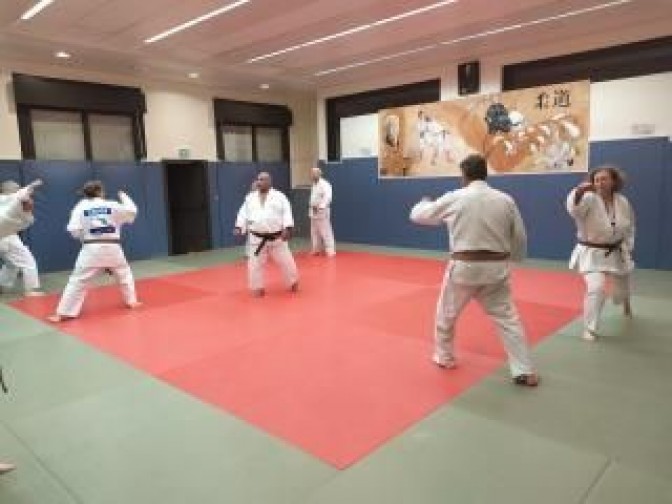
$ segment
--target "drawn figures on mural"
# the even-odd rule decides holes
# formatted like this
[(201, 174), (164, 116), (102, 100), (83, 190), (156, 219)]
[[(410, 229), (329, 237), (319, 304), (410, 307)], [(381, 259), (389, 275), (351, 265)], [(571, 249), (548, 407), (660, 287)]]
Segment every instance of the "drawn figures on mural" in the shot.
[(487, 157), (492, 173), (587, 171), (589, 111), (589, 82), (572, 83), (475, 97), (459, 100), (381, 111), (380, 176), (427, 176), (459, 174), (459, 160), (472, 153), (480, 153)]

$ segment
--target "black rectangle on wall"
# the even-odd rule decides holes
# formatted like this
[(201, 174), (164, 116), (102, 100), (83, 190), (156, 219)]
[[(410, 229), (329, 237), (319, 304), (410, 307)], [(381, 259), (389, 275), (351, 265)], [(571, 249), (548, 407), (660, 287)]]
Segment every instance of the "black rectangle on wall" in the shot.
[(31, 108), (52, 108), (114, 113), (139, 114), (146, 112), (145, 98), (140, 88), (128, 87), (85, 82), (48, 78), (14, 73), (12, 79), (17, 106), (25, 106)]
[(509, 65), (504, 66), (502, 72), (502, 87), (503, 91), (560, 83), (584, 80), (599, 82), (672, 71), (672, 36), (628, 44)]
[(243, 125), (269, 126), (282, 127), (288, 127), (292, 125), (293, 119), (292, 113), (290, 109), (283, 105), (256, 103), (222, 99), (214, 99), (214, 109), (216, 122), (221, 123)]

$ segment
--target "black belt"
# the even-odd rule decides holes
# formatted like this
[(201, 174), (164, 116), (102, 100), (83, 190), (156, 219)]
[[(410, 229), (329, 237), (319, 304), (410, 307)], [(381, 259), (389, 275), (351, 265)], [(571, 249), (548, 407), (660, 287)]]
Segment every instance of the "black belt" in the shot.
[(598, 243), (582, 240), (578, 240), (579, 244), (587, 247), (601, 249), (606, 251), (605, 258), (615, 251), (619, 250), (624, 240), (620, 240), (614, 243)]
[(88, 239), (81, 242), (84, 244), (120, 244), (122, 240), (118, 239)]
[(271, 233), (259, 233), (250, 231), (251, 234), (261, 239), (261, 241), (257, 247), (254, 253), (255, 256), (258, 256), (263, 249), (267, 242), (272, 241), (278, 238), (282, 235), (282, 231)]
[(3, 372), (2, 374), (2, 369), (0, 366), (0, 387), (5, 394), (9, 393), (8, 392), (8, 389), (4, 381)]

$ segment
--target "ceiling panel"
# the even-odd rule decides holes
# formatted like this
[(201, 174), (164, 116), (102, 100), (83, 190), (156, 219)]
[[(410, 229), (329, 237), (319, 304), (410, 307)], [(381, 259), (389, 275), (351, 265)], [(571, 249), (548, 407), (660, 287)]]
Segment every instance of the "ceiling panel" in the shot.
[[(17, 19), (31, 4), (31, 0), (0, 0), (0, 58), (54, 64), (53, 51), (63, 49), (73, 53), (73, 60), (61, 64), (104, 72), (130, 71), (165, 76), (174, 72), (175, 79), (183, 79), (189, 71), (199, 71), (203, 78), (232, 83), (256, 83), (265, 78), (279, 86), (300, 87), (330, 85), (346, 80), (346, 75), (335, 74), (318, 78), (314, 75), (317, 71), (377, 58), (455, 38), (601, 3), (608, 0), (521, 0), (517, 1), (463, 0), (414, 17), (254, 63), (246, 63), (250, 58), (434, 3), (438, 0), (253, 0), (239, 8), (154, 44), (144, 44), (144, 39), (233, 1), (229, 0), (58, 0), (29, 22), (21, 22)], [(601, 35), (610, 46), (621, 42), (620, 31), (670, 19), (667, 34), (672, 34), (672, 0), (635, 0), (629, 4), (600, 12), (465, 42), (345, 71), (348, 79), (383, 77), (393, 71), (427, 67), (555, 42), (560, 45), (566, 40), (593, 33)], [(641, 38), (649, 38), (643, 29)]]

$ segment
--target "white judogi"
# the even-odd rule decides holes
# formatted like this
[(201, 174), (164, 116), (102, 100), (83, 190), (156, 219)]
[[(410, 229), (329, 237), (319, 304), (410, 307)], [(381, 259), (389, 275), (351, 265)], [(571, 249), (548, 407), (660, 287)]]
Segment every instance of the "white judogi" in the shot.
[[(245, 252), (245, 257), (249, 258), (250, 252), (250, 235), (248, 232), (248, 227), (249, 223), (246, 221), (245, 208), (245, 204), (239, 208), (236, 220), (236, 226), (240, 228), (242, 234), (246, 235)], [(251, 191), (247, 194), (249, 195), (254, 193), (254, 191)], [(237, 226), (238, 222), (242, 224), (241, 226)]]
[(635, 217), (634, 212), (626, 197), (618, 193), (614, 193), (613, 211), (610, 215), (602, 198), (593, 192), (586, 192), (577, 206), (574, 202), (576, 190), (572, 190), (567, 199), (567, 210), (577, 223), (577, 240), (598, 244), (614, 244), (622, 242), (618, 248), (610, 253), (603, 249), (577, 244), (570, 259), (570, 268), (576, 269), (583, 275), (586, 285), (586, 292), (584, 300), (584, 324), (586, 329), (594, 333), (598, 331), (600, 315), (605, 301), (605, 289), (607, 277), (612, 280), (614, 289), (612, 296), (615, 303), (621, 303), (630, 296), (630, 274), (635, 267), (632, 258), (635, 236)]
[(14, 234), (30, 226), (35, 221), (32, 213), (23, 211), (22, 202), (30, 200), (31, 188), (25, 187), (12, 194), (4, 194), (0, 195), (0, 238)]
[(293, 257), (287, 242), (280, 237), (267, 241), (258, 255), (254, 254), (263, 239), (254, 233), (267, 234), (278, 233), (287, 228), (293, 228), (294, 224), (290, 202), (283, 193), (272, 188), (268, 192), (262, 205), (261, 195), (258, 190), (248, 194), (238, 213), (235, 226), (249, 233), (247, 254), (248, 258), (248, 268), (249, 286), (251, 290), (256, 291), (264, 288), (263, 268), (269, 256), (279, 265), (286, 283), (289, 288), (298, 281), (298, 271)]
[(137, 207), (127, 194), (120, 193), (120, 202), (100, 198), (84, 199), (73, 208), (67, 228), (74, 238), (81, 240), (83, 244), (74, 268), (56, 311), (58, 315), (65, 317), (78, 317), (85, 298), (88, 282), (103, 270), (111, 270), (120, 286), (125, 303), (131, 305), (137, 302), (133, 276), (120, 243), (120, 230), (122, 225), (133, 222), (137, 214)]
[[(25, 292), (29, 292), (39, 288), (39, 276), (36, 262), (31, 252), (22, 242), (19, 236), (15, 232), (7, 234), (0, 239), (0, 257), (5, 262), (0, 272), (0, 287), (9, 288), (13, 286), (20, 271), (22, 272)], [(33, 214), (25, 214), (20, 207), (21, 201), (28, 199), (30, 195), (26, 189), (20, 189), (14, 194), (0, 194), (0, 208), (6, 209), (13, 213), (15, 221), (22, 230), (34, 222)], [(13, 210), (8, 210), (13, 206)]]
[(29, 249), (21, 240), (18, 234), (13, 234), (0, 239), (0, 257), (5, 262), (0, 270), (0, 287), (8, 289), (13, 287), (20, 271), (21, 272), (25, 291), (27, 293), (40, 289), (39, 275), (36, 261), (33, 255)]
[(335, 256), (335, 244), (333, 230), (330, 219), (330, 207), (332, 200), (333, 193), (331, 184), (326, 180), (322, 178), (312, 184), (309, 205), (309, 215), (311, 226), (311, 232), (312, 252), (317, 253), (323, 250), (329, 256)]
[[(471, 261), (451, 260), (447, 266), (437, 306), (435, 328), (435, 362), (448, 366), (454, 363), (454, 326), (461, 312), (471, 299), (476, 299), (495, 322), (508, 355), (510, 371), (514, 377), (533, 373), (531, 359), (517, 311), (512, 301), (509, 281), (510, 261)], [(448, 224), (453, 252), (482, 251), (509, 253), (511, 260), (522, 261), (526, 252), (526, 235), (523, 222), (514, 200), (506, 194), (491, 188), (483, 181), (473, 181), (466, 187), (446, 194), (434, 202), (423, 201), (415, 205), (411, 212), (411, 220), (419, 224), (430, 225)]]

